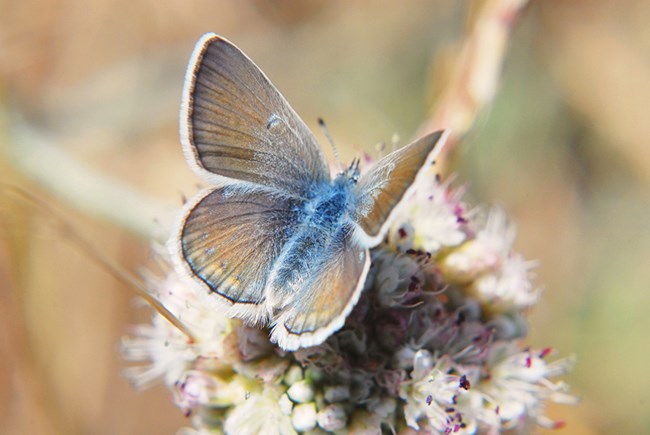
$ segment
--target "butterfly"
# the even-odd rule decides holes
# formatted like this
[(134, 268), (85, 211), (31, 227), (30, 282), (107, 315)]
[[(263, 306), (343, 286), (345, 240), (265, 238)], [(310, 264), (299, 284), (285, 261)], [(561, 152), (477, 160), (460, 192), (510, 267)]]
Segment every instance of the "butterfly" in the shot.
[(185, 205), (169, 243), (175, 269), (227, 304), (227, 315), (241, 319), (247, 323), (271, 327), (270, 340), (289, 351), (320, 344), (341, 327), (360, 297), (371, 263), (369, 249), (382, 243), (397, 205), (410, 194), (416, 181), (433, 162), (447, 136), (445, 131), (435, 132), (383, 157), (361, 176), (358, 158), (344, 170), (332, 177), (326, 160), (312, 132), (260, 69), (230, 41), (209, 32), (196, 43), (186, 74), (180, 116), (180, 133), (184, 154), (193, 171), (210, 185)]

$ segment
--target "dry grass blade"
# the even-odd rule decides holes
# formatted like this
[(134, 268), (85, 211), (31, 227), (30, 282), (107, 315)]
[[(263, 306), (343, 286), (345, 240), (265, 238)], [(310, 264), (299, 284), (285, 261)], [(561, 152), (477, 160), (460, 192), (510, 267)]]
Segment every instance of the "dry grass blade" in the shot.
[(137, 295), (143, 299), (157, 312), (187, 337), (188, 341), (194, 342), (195, 338), (189, 329), (163, 305), (147, 291), (143, 283), (135, 277), (114, 263), (91, 242), (70, 225), (69, 221), (49, 204), (37, 196), (17, 186), (4, 186), (3, 190), (40, 211), (43, 215), (47, 217), (60, 233), (70, 240), (86, 254), (104, 268), (115, 278), (133, 290)]

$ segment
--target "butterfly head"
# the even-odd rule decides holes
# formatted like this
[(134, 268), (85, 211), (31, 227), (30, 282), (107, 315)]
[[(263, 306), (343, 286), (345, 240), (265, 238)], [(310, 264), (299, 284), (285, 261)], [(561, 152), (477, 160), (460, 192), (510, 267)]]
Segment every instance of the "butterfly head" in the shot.
[(343, 177), (351, 183), (355, 183), (359, 180), (360, 176), (359, 166), (360, 160), (359, 158), (354, 158), (348, 168), (343, 172), (338, 175)]

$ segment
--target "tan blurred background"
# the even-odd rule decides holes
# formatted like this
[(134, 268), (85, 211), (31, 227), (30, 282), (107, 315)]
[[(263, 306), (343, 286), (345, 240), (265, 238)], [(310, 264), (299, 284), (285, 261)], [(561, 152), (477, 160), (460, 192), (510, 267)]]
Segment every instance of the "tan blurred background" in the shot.
[[(406, 142), (426, 119), (443, 51), (452, 51), (465, 32), (470, 2), (456, 0), (378, 1), (309, 1), (40, 0), (0, 1), (0, 181), (3, 186), (0, 214), (0, 433), (95, 434), (173, 433), (186, 422), (163, 387), (136, 393), (119, 373), (125, 366), (119, 355), (119, 338), (149, 314), (133, 304), (133, 293), (110, 276), (48, 218), (48, 211), (36, 210), (7, 192), (6, 185), (20, 186), (44, 198), (124, 269), (135, 272), (149, 261), (148, 237), (164, 238), (167, 210), (180, 204), (183, 193), (191, 196), (198, 181), (186, 166), (178, 143), (177, 117), (184, 70), (195, 40), (207, 30), (225, 35), (253, 57), (312, 128), (322, 115), (346, 160), (380, 142), (389, 142), (395, 132)], [(562, 433), (650, 433), (650, 416), (650, 254), (650, 2), (643, 0), (547, 0), (528, 4), (519, 17), (503, 16), (505, 25), (514, 24), (495, 102), (480, 112), (471, 130), (458, 144), (450, 164), (459, 184), (468, 183), (471, 202), (503, 205), (519, 226), (517, 248), (531, 259), (540, 259), (537, 283), (546, 289), (542, 301), (530, 315), (530, 345), (555, 347), (562, 355), (577, 354), (578, 364), (567, 380), (582, 400), (578, 407), (552, 406), (550, 416), (568, 422)], [(320, 131), (315, 132), (331, 155)]]

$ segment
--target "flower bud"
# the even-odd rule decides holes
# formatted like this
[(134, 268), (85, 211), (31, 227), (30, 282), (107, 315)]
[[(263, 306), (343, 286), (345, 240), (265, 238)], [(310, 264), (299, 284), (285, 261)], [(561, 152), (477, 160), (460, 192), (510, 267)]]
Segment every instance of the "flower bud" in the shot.
[(307, 431), (314, 429), (317, 423), (317, 416), (316, 407), (314, 403), (302, 403), (304, 404), (299, 404), (294, 407), (292, 415), (292, 423), (295, 429), (302, 432)]

